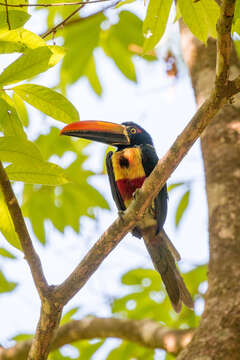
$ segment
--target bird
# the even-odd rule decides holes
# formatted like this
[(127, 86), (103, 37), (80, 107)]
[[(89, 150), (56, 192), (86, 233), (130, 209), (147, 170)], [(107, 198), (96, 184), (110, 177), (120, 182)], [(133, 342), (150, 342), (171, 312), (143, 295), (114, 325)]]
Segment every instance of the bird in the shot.
[[(158, 161), (158, 157), (154, 147), (152, 139), (149, 133), (136, 123), (130, 121), (120, 124), (104, 121), (87, 120), (89, 121), (80, 121), (69, 124), (62, 129), (60, 134), (70, 136), (82, 138), (104, 143), (116, 147), (116, 152), (108, 151), (106, 158), (106, 167), (110, 184), (112, 195), (120, 214), (127, 208), (133, 199), (137, 190), (141, 187), (145, 180), (152, 172)], [(193, 300), (175, 263), (180, 260), (180, 255), (163, 228), (166, 219), (168, 201), (167, 184), (165, 184), (147, 210), (142, 220), (136, 224), (132, 231), (133, 236), (143, 239), (154, 266), (161, 276), (163, 282), (174, 310), (178, 313), (181, 311), (182, 303), (193, 310)]]

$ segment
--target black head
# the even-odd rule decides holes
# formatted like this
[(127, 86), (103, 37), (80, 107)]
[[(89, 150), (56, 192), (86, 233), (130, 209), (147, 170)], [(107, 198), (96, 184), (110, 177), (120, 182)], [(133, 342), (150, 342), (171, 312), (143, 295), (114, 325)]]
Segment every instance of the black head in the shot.
[[(128, 146), (128, 147), (137, 145), (148, 144), (153, 145), (153, 142), (151, 137), (142, 127), (137, 124), (133, 122), (123, 122), (122, 125), (126, 126), (127, 132), (130, 140), (130, 144), (126, 146)], [(121, 146), (118, 147), (121, 148)]]

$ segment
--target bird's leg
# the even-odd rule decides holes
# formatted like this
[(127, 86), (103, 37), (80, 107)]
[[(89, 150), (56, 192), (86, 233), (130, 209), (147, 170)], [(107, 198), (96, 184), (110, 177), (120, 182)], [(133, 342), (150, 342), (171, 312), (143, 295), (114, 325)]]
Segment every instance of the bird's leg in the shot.
[(138, 196), (139, 192), (139, 188), (137, 188), (133, 194), (133, 198), (136, 199)]
[(118, 215), (121, 221), (123, 221), (124, 210), (118, 210)]

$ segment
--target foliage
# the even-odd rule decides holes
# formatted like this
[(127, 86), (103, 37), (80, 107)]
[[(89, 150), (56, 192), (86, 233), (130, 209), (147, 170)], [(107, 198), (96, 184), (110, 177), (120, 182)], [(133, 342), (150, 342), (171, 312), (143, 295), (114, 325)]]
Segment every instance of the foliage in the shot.
[[(59, 138), (59, 127), (50, 126), (47, 134), (38, 136), (35, 141), (30, 141), (28, 126), (34, 122), (38, 128), (37, 119), (32, 119), (27, 112), (25, 103), (29, 104), (44, 114), (64, 124), (79, 120), (79, 114), (74, 106), (66, 97), (67, 87), (78, 81), (81, 77), (86, 77), (95, 93), (99, 96), (104, 92), (98, 74), (98, 50), (102, 49), (107, 57), (111, 59), (120, 73), (129, 81), (138, 82), (134, 59), (140, 57), (150, 64), (158, 59), (154, 49), (163, 36), (171, 11), (175, 11), (173, 1), (169, 0), (149, 0), (144, 21), (130, 10), (134, 0), (124, 0), (114, 8), (118, 18), (113, 21), (107, 12), (101, 11), (83, 16), (76, 14), (64, 28), (56, 32), (55, 40), (63, 40), (63, 47), (24, 28), (30, 17), (27, 7), (7, 7), (0, 5), (0, 54), (20, 54), (17, 58), (5, 67), (0, 74), (0, 160), (4, 162), (7, 173), (11, 181), (24, 183), (23, 191), (18, 193), (24, 216), (30, 220), (34, 232), (39, 241), (44, 244), (46, 240), (45, 224), (48, 219), (57, 230), (63, 233), (68, 225), (77, 233), (81, 216), (95, 217), (93, 208), (109, 209), (105, 198), (87, 181), (94, 173), (85, 169), (83, 165), (87, 157), (84, 152), (88, 142), (76, 141), (66, 138)], [(199, 320), (198, 316), (186, 308), (178, 315), (173, 312), (158, 274), (154, 270), (137, 269), (129, 272), (122, 277), (122, 284), (126, 289), (127, 294), (113, 301), (111, 308), (113, 315), (133, 319), (147, 317), (176, 328), (197, 326)], [(209, 36), (216, 37), (216, 25), (219, 14), (219, 7), (214, 0), (178, 0), (175, 19), (182, 18), (194, 35), (200, 40), (206, 43)], [(154, 352), (123, 341), (109, 353), (108, 359), (120, 359), (134, 357), (138, 359), (153, 359)], [(2, 194), (0, 191), (0, 231), (9, 244), (18, 249), (21, 248), (9, 213)], [(206, 266), (200, 266), (184, 274), (187, 285), (196, 300), (200, 298), (199, 285), (206, 280)], [(177, 227), (188, 205), (191, 188), (188, 183), (171, 184), (170, 190), (178, 187), (185, 190), (176, 210), (175, 222)], [(78, 350), (78, 358), (91, 359), (93, 355), (105, 342), (95, 342), (83, 341), (72, 345)], [(53, 89), (37, 84), (39, 74), (47, 72), (51, 75), (51, 68), (59, 64), (59, 80), (57, 86)], [(52, 27), (60, 17), (64, 20), (77, 6), (48, 8), (47, 26)], [(15, 289), (17, 283), (8, 281), (0, 270), (0, 292), (9, 292)], [(237, 1), (232, 32), (240, 33), (240, 0)], [(15, 255), (1, 246), (0, 256), (14, 261)], [(51, 359), (69, 359), (58, 350), (51, 355)], [(77, 310), (73, 309), (63, 317), (62, 323), (68, 322)], [(71, 159), (67, 166), (60, 166), (53, 161), (64, 163), (66, 153)], [(8, 0), (8, 4), (27, 4), (27, 0)], [(38, 20), (40, 13), (36, 11), (32, 15)], [(239, 42), (235, 44), (239, 50)]]

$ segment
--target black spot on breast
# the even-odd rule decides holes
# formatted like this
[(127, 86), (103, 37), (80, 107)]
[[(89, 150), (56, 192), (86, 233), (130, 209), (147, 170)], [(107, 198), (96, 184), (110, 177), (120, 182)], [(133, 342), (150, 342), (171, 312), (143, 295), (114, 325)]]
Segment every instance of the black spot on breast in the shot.
[(120, 167), (124, 168), (128, 168), (129, 166), (129, 160), (123, 156), (121, 156), (119, 160)]

